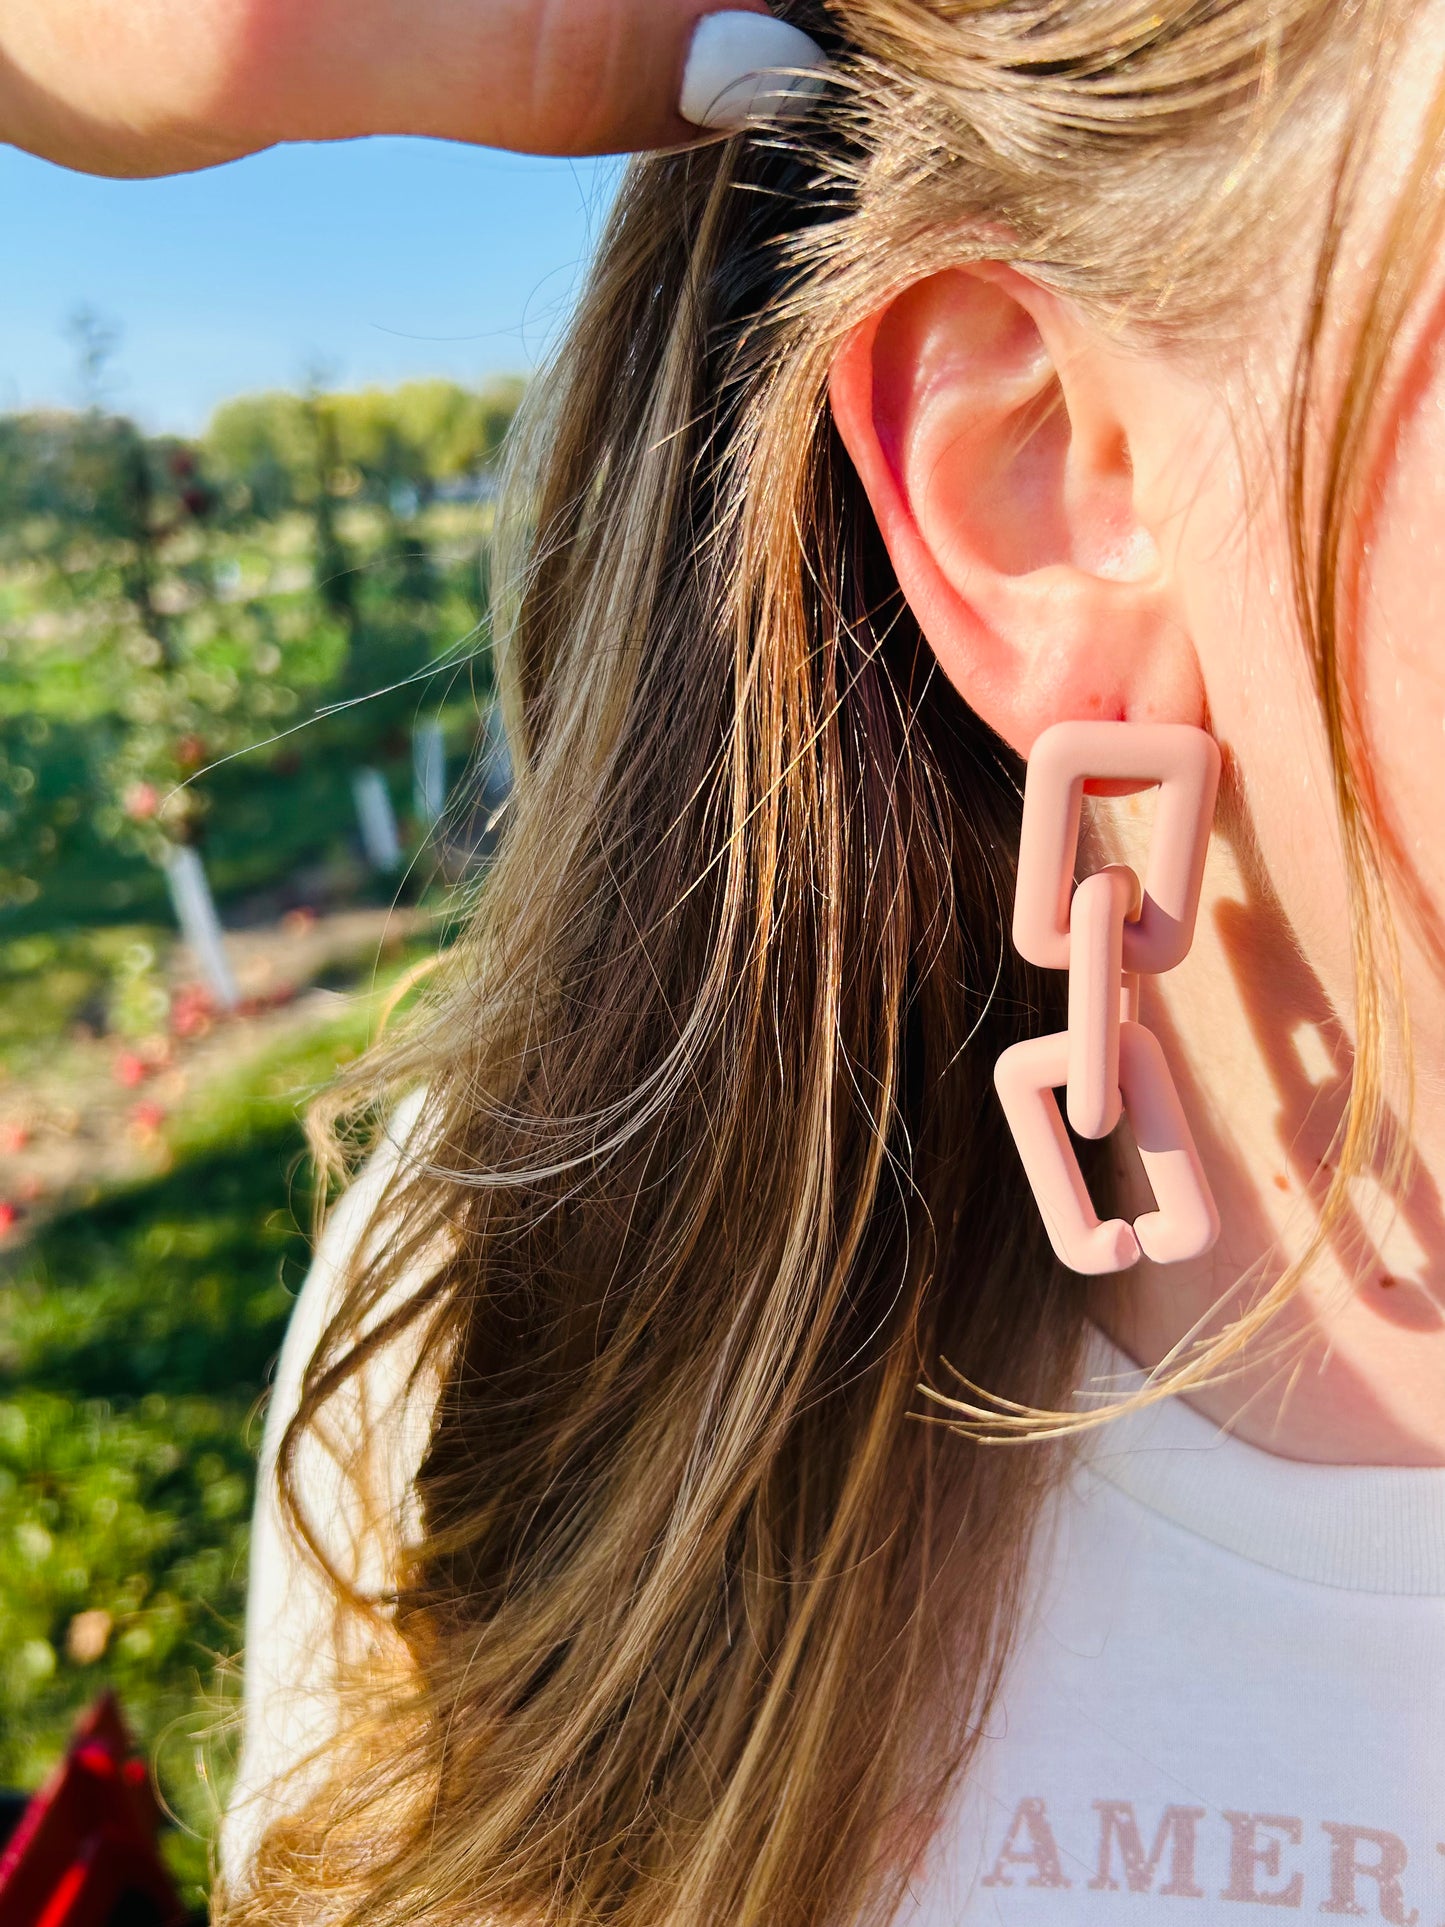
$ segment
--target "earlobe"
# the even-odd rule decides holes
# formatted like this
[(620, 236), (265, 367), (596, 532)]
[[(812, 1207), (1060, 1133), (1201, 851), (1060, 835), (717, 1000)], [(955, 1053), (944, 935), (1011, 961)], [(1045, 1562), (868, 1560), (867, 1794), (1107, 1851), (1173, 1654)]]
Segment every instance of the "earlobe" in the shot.
[(1121, 358), (1103, 353), (1064, 304), (1009, 269), (985, 265), (944, 271), (908, 288), (853, 332), (835, 359), (829, 391), (836, 425), (865, 488), (901, 587), (947, 675), (982, 718), (1024, 754), (1041, 729), (1064, 718), (1201, 721), (1203, 704), (1198, 668), (1187, 636), (1173, 614), (1168, 582), (1150, 531), (1138, 514), (1125, 408), (1119, 392)]

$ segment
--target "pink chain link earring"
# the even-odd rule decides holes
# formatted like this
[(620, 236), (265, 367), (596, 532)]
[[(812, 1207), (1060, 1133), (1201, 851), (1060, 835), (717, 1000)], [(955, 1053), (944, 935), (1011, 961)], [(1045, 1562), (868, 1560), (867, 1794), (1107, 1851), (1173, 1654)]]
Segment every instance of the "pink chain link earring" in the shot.
[[(1138, 1021), (1138, 977), (1167, 971), (1182, 961), (1192, 941), (1220, 768), (1219, 748), (1207, 732), (1187, 725), (1065, 721), (1041, 733), (1028, 760), (1013, 929), (1015, 949), (1037, 966), (1068, 970), (1068, 1030), (1014, 1044), (996, 1061), (995, 1084), (1054, 1250), (1066, 1267), (1089, 1275), (1124, 1269), (1144, 1254), (1157, 1262), (1179, 1262), (1207, 1251), (1219, 1235), (1219, 1217), (1158, 1038)], [(1126, 865), (1110, 865), (1073, 886), (1084, 786), (1088, 779), (1108, 779), (1117, 794), (1158, 786), (1160, 794), (1143, 884)], [(1053, 1093), (1064, 1086), (1069, 1122), (1083, 1138), (1104, 1138), (1126, 1110), (1157, 1207), (1130, 1223), (1096, 1216)]]

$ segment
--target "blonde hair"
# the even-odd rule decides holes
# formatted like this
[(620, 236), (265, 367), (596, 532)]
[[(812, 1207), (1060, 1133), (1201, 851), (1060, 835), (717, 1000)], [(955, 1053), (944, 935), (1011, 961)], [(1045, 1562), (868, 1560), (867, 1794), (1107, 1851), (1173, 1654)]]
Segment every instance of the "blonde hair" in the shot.
[[(224, 1921), (810, 1927), (884, 1921), (972, 1753), (1004, 1661), (1055, 1449), (1000, 1450), (916, 1418), (915, 1393), (945, 1359), (990, 1398), (957, 1407), (966, 1428), (1044, 1430), (1067, 1421), (1081, 1356), (1082, 1293), (1052, 1260), (991, 1092), (991, 1065), (1006, 1043), (1062, 1022), (1060, 983), (1022, 965), (1007, 940), (1021, 770), (936, 673), (826, 413), (829, 360), (850, 327), (916, 275), (1001, 251), (1097, 311), (1219, 351), (1219, 329), (1288, 213), (1331, 191), (1291, 430), (1302, 625), (1316, 657), (1355, 895), (1362, 1023), (1354, 1110), (1324, 1224), (1379, 1123), (1378, 862), (1338, 669), (1337, 581), (1359, 425), (1412, 276), (1389, 267), (1359, 342), (1335, 443), (1312, 454), (1307, 392), (1359, 159), (1404, 8), (1317, 0), (843, 0), (825, 16), (795, 15), (838, 54), (837, 82), (804, 139), (756, 135), (632, 165), (567, 345), (537, 401), (516, 484), (523, 540), (499, 626), (516, 785), (496, 866), (420, 1009), (321, 1115), (324, 1150), (341, 1122), (424, 1084), (427, 1138), (387, 1188), (382, 1254), (357, 1264), (287, 1437), (280, 1477), (301, 1532), (322, 1541), (293, 1477), (297, 1447), (368, 1360), (414, 1327), (444, 1384), (419, 1490), (424, 1520), (394, 1600), (358, 1601), (335, 1573), (339, 1612), (373, 1612), (370, 1654), (350, 1667), (350, 1721), (320, 1787), (273, 1827)], [(1190, 1383), (1238, 1345), (1255, 1312), (1155, 1388)], [(1417, 258), (1424, 228), (1401, 216), (1398, 253)]]

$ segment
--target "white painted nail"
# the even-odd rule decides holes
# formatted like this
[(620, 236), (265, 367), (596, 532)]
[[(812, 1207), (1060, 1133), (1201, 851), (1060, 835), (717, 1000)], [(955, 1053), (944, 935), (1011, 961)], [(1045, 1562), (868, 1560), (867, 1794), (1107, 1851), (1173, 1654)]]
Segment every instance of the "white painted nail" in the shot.
[(684, 71), (679, 107), (681, 116), (698, 127), (728, 131), (790, 116), (804, 111), (821, 90), (828, 58), (807, 33), (767, 14), (730, 9), (702, 16), (694, 30)]

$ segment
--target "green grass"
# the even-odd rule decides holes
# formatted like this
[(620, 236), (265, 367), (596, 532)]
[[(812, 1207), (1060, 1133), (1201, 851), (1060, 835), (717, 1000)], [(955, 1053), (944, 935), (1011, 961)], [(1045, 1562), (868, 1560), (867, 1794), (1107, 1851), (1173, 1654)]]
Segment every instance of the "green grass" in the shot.
[(93, 1031), (112, 1030), (119, 1035), (152, 1032), (162, 1026), (166, 1007), (157, 972), (157, 957), (170, 935), (156, 926), (120, 925), (40, 931), (0, 941), (0, 1068), (17, 1073), (54, 1074), (74, 1026), (81, 1024)]
[[(173, 1137), (174, 1165), (164, 1176), (108, 1194), (91, 1208), (57, 1219), (17, 1261), (0, 1297), (0, 1755), (0, 1784), (33, 1788), (62, 1753), (77, 1712), (110, 1685), (155, 1764), (163, 1796), (181, 1823), (166, 1847), (193, 1905), (203, 1899), (214, 1818), (229, 1769), (229, 1741), (215, 1730), (223, 1684), (216, 1669), (239, 1649), (259, 1401), (305, 1266), (307, 1210), (298, 1099), (364, 1042), (367, 1014), (361, 1010), (252, 1067), (229, 1088), (210, 1091)], [(76, 1614), (100, 1611), (111, 1619), (103, 1656), (83, 1664), (69, 1649)]]

